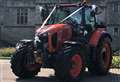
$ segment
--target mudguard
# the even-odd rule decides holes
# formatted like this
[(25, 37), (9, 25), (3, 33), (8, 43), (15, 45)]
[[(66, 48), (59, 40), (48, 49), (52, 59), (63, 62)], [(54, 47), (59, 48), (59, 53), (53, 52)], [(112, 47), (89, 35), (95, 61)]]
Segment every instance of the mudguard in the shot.
[(101, 28), (97, 29), (97, 30), (93, 32), (92, 36), (90, 37), (89, 44), (90, 45), (94, 47), (96, 47), (100, 39), (100, 38), (104, 37), (108, 37), (112, 42), (112, 38), (109, 33), (104, 30), (103, 28)]
[(29, 40), (25, 39), (24, 40), (20, 40), (16, 45), (16, 49), (18, 50), (19, 49), (24, 49), (24, 47), (29, 47), (27, 48), (33, 49), (34, 48), (34, 44), (33, 40)]

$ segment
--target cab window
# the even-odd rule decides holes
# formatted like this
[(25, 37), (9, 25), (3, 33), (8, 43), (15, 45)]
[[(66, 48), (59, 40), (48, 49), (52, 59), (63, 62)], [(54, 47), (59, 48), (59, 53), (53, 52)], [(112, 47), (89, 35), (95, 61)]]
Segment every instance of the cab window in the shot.
[(93, 16), (91, 16), (92, 9), (90, 8), (85, 8), (85, 18), (86, 24), (88, 24), (94, 26), (95, 24), (95, 17)]
[[(71, 19), (77, 22), (77, 24), (81, 24), (82, 18), (82, 11), (81, 10), (79, 11), (70, 17)], [(78, 9), (78, 7), (76, 8), (72, 8), (70, 9), (71, 13), (72, 13)]]

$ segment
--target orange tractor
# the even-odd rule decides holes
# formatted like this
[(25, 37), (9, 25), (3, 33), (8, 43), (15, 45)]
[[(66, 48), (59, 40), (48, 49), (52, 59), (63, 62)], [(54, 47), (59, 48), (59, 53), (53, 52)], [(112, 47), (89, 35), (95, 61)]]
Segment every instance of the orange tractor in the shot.
[(96, 16), (98, 12), (97, 7), (94, 5), (88, 5), (84, 2), (80, 4), (63, 4), (55, 5), (51, 12), (50, 13), (41, 26), (41, 27), (36, 30), (36, 32), (34, 40), (21, 40), (16, 46), (16, 51), (11, 58), (11, 66), (13, 73), (17, 76), (21, 78), (25, 78), (32, 77), (36, 75), (37, 75), (40, 70), (40, 68), (52, 68), (55, 70), (55, 74), (57, 78), (63, 80), (67, 79), (72, 81), (73, 80), (78, 80), (80, 77), (84, 72), (86, 67), (87, 67), (89, 72), (93, 74), (100, 75), (106, 75), (108, 72), (110, 68), (112, 58), (112, 54), (111, 43), (112, 39), (108, 32), (106, 31), (106, 27), (103, 23), (99, 23), (97, 18)]

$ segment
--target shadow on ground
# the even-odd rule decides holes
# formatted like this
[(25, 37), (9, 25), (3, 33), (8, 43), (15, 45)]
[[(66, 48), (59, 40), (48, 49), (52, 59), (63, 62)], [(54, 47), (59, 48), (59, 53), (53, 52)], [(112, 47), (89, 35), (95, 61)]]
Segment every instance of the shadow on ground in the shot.
[[(120, 74), (117, 74), (111, 73), (105, 76), (94, 76), (86, 72), (84, 76), (84, 78), (83, 78), (78, 82), (120, 82)], [(17, 82), (58, 82), (58, 81), (55, 76), (49, 77), (42, 77), (39, 76), (35, 77), (31, 79), (21, 79), (17, 78), (16, 81)]]
[(39, 76), (29, 79), (18, 79), (20, 78), (16, 79), (16, 82), (57, 82), (57, 79), (54, 77), (40, 77)]

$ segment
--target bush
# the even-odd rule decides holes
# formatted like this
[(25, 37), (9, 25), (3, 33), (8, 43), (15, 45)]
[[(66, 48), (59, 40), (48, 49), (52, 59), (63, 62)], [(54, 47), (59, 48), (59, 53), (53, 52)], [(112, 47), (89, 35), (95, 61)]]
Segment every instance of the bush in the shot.
[(0, 50), (0, 57), (11, 57), (11, 55), (15, 52), (15, 48), (3, 48), (1, 49)]
[(120, 55), (116, 56), (113, 56), (112, 63), (112, 68), (120, 68)]

